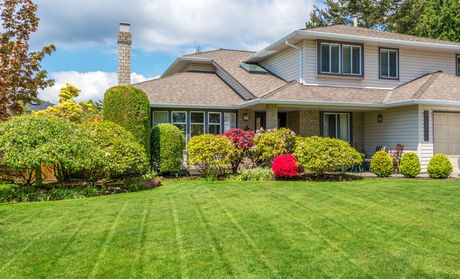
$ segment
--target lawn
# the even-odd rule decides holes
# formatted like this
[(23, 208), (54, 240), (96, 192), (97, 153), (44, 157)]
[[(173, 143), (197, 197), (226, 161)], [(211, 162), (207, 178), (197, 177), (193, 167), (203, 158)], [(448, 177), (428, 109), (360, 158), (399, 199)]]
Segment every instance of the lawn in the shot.
[(0, 205), (0, 273), (2, 278), (21, 277), (96, 277), (115, 278), (138, 277), (239, 278), (380, 277), (388, 278), (401, 277), (421, 278), (460, 277), (460, 181), (431, 181), (369, 179), (350, 182), (233, 182), (171, 181), (156, 189), (148, 191), (78, 200), (8, 205)]

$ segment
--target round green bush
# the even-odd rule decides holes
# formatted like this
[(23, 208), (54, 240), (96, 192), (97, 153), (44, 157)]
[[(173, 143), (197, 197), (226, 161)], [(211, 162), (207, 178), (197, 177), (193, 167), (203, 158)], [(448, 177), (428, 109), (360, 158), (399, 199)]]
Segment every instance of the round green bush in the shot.
[(209, 177), (213, 175), (218, 176), (224, 175), (231, 167), (230, 163), (231, 163), (233, 154), (232, 149), (235, 147), (231, 140), (224, 136), (207, 134), (192, 137), (188, 145), (188, 161), (190, 165), (196, 166), (200, 167), (206, 177)]
[(377, 151), (373, 156), (371, 160), (371, 171), (379, 177), (387, 177), (394, 173), (393, 165), (393, 161), (389, 154), (383, 151)]
[(282, 129), (260, 130), (256, 131), (251, 150), (256, 160), (259, 164), (263, 164), (271, 166), (273, 159), (277, 156), (283, 154), (292, 153), (295, 145), (296, 137), (295, 133), (291, 130), (286, 128), (280, 128)]
[(132, 133), (137, 142), (144, 146), (147, 153), (145, 154), (150, 154), (150, 124), (151, 120), (150, 105), (149, 101), (145, 93), (141, 90), (131, 86), (116, 86), (107, 90), (105, 93), (103, 105), (103, 116), (104, 120), (110, 121), (118, 124), (127, 130)]
[(421, 170), (420, 162), (418, 157), (416, 153), (414, 152), (407, 152), (409, 153), (405, 153), (401, 159), (399, 169), (400, 173), (406, 177), (413, 178), (420, 174)]
[(439, 179), (446, 178), (450, 176), (453, 170), (452, 164), (451, 163), (447, 157), (443, 154), (436, 154), (430, 161), (427, 170), (428, 173), (431, 178)]
[(44, 165), (53, 167), (56, 176), (61, 182), (69, 178), (71, 172), (81, 170), (85, 168), (91, 163), (89, 158), (91, 153), (91, 142), (85, 134), (68, 120), (52, 116), (22, 115), (23, 116), (12, 117), (6, 122), (0, 124), (0, 165), (15, 170), (19, 173), (23, 174), (25, 183), (29, 185), (32, 181), (32, 175), (34, 171)]
[(314, 136), (315, 137), (299, 138), (296, 143), (294, 155), (297, 158), (299, 165), (316, 175), (320, 175), (329, 172), (344, 171), (353, 166), (362, 164), (362, 155), (347, 142), (339, 139)]
[(117, 178), (131, 176), (138, 176), (144, 174), (148, 169), (149, 161), (142, 145), (137, 142), (131, 133), (119, 125), (109, 121), (97, 122), (99, 123), (89, 122), (79, 126), (87, 135), (92, 142), (93, 151), (92, 154), (92, 164), (85, 169), (86, 175), (90, 176), (94, 179), (109, 178)]
[(152, 167), (160, 174), (176, 175), (179, 174), (182, 168), (182, 164), (184, 145), (184, 136), (179, 128), (171, 124), (159, 124), (152, 129), (151, 136), (151, 147), (152, 151), (151, 155), (152, 161)]

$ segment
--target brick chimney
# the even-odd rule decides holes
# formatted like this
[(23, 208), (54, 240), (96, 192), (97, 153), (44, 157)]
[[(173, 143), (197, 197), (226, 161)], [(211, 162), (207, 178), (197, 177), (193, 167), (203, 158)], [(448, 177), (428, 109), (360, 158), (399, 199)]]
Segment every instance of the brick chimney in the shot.
[(127, 85), (131, 84), (131, 53), (132, 35), (130, 31), (130, 23), (120, 23), (120, 27), (118, 35), (118, 85)]

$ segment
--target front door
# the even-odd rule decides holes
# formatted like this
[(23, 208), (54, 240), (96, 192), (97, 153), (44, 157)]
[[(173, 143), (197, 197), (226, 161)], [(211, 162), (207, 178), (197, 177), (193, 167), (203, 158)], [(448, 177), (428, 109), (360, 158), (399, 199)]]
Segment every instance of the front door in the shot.
[(258, 130), (261, 128), (264, 128), (265, 130), (266, 124), (266, 113), (264, 112), (255, 112), (255, 129)]

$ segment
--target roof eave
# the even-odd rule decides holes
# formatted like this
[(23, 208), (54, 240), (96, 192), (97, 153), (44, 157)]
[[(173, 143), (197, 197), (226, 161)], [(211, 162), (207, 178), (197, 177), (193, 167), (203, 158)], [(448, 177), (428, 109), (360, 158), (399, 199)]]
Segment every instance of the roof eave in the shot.
[(206, 109), (227, 110), (233, 110), (237, 109), (235, 105), (208, 105), (190, 104), (186, 104), (160, 103), (156, 103), (149, 106), (152, 108), (164, 108), (185, 109)]

